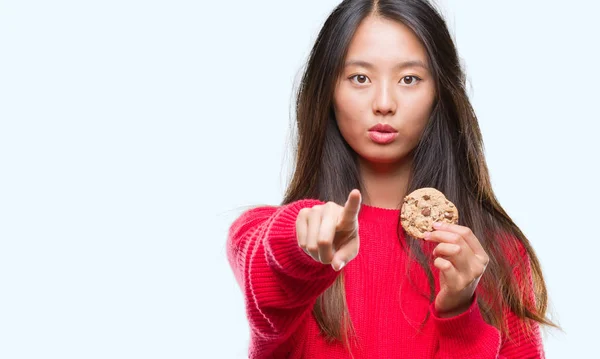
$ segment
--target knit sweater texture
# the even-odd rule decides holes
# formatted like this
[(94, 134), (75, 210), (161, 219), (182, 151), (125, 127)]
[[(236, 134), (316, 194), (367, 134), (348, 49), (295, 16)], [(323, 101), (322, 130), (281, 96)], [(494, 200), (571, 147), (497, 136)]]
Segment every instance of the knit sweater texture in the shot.
[[(521, 320), (511, 311), (505, 312), (509, 330), (508, 337), (484, 321), (477, 302), (478, 288), (469, 310), (450, 318), (441, 318), (428, 298), (429, 286), (426, 273), (415, 261), (410, 261), (402, 245), (406, 235), (399, 224), (399, 210), (379, 208), (362, 204), (358, 217), (360, 246), (358, 255), (339, 272), (310, 258), (298, 245), (296, 234), (296, 217), (301, 209), (324, 203), (318, 200), (307, 199), (280, 206), (263, 206), (248, 210), (239, 216), (230, 227), (227, 243), (227, 258), (243, 294), (250, 331), (249, 358), (312, 358), (344, 359), (383, 358), (440, 359), (545, 358), (538, 323), (532, 323), (533, 331), (526, 331)], [(320, 332), (313, 310), (317, 297), (329, 287), (343, 271), (347, 307), (357, 336), (351, 341), (350, 353), (340, 342), (328, 342)], [(435, 281), (435, 294), (439, 291), (439, 271), (431, 265)], [(424, 242), (424, 249), (432, 251), (436, 244)], [(522, 251), (525, 260), (529, 263), (526, 254)]]

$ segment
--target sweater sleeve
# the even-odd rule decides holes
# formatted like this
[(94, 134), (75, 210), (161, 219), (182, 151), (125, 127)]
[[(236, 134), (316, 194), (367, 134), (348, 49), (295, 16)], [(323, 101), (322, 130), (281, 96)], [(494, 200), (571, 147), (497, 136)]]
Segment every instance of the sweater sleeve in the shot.
[[(503, 312), (508, 326), (508, 336), (501, 335), (499, 330), (485, 322), (481, 314), (477, 301), (476, 294), (468, 310), (456, 316), (448, 318), (441, 318), (437, 314), (433, 303), (429, 308), (439, 336), (439, 346), (436, 359), (464, 358), (483, 359), (545, 359), (538, 322), (530, 321), (532, 329), (526, 330), (524, 322), (508, 309)], [(517, 279), (522, 278), (532, 282), (529, 259), (523, 247), (519, 244), (519, 252), (527, 270), (527, 276), (523, 278), (518, 271), (519, 266), (515, 266), (515, 274)], [(535, 297), (531, 289), (527, 294), (531, 301)]]
[(261, 357), (270, 353), (280, 344), (290, 337), (300, 323), (311, 311), (317, 297), (334, 282), (338, 274), (330, 265), (324, 265), (312, 259), (298, 245), (296, 235), (296, 217), (301, 209), (323, 203), (316, 200), (300, 200), (280, 207), (265, 206), (252, 209), (244, 213), (234, 221), (230, 228), (227, 243), (227, 256), (237, 281), (244, 295), (247, 315), (251, 331), (252, 342), (251, 347), (252, 354)]
[(481, 315), (477, 301), (477, 295), (475, 295), (469, 308), (464, 312), (456, 316), (445, 318), (439, 317), (433, 302), (430, 306), (430, 311), (432, 319), (437, 330), (439, 341), (439, 346), (436, 359), (452, 359), (456, 358), (471, 359), (482, 359), (503, 358), (498, 356), (500, 344), (500, 332), (494, 327), (486, 323)]

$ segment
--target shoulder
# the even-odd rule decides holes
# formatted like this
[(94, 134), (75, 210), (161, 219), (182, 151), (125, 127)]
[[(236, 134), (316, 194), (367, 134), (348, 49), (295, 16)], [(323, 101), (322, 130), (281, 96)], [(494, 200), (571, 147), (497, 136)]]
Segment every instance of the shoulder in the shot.
[(245, 232), (248, 228), (258, 224), (273, 215), (281, 206), (265, 205), (260, 205), (245, 210), (234, 220), (230, 226), (229, 231), (229, 237), (235, 237), (241, 232)]

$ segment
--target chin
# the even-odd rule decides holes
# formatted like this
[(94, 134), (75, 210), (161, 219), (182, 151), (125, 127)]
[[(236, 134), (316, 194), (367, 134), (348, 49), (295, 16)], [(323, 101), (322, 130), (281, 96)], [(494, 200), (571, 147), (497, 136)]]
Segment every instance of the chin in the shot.
[(377, 151), (380, 153), (357, 153), (364, 161), (375, 164), (392, 164), (396, 163), (401, 162), (404, 157), (402, 153), (393, 152), (389, 151)]

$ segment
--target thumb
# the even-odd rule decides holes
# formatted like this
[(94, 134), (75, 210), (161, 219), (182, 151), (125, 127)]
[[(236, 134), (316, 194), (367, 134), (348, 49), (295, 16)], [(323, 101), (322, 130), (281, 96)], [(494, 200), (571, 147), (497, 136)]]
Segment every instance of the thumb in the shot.
[(355, 258), (358, 253), (358, 240), (354, 240), (344, 245), (340, 248), (336, 250), (333, 258), (331, 262), (331, 265), (334, 270), (339, 271), (352, 260)]

